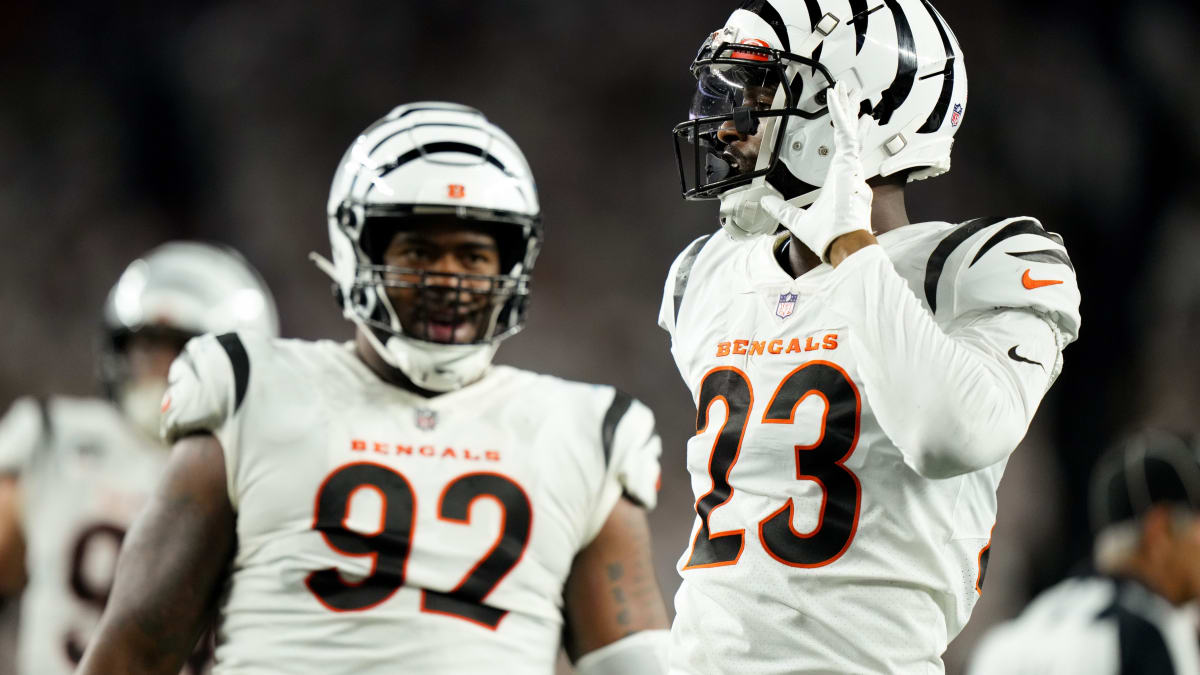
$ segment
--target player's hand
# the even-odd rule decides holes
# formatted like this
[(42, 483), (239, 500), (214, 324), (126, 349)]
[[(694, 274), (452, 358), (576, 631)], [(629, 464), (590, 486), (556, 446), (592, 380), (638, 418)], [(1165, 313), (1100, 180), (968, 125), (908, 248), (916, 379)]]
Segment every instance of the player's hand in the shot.
[(846, 83), (840, 81), (828, 92), (828, 105), (834, 128), (835, 150), (825, 182), (817, 199), (807, 210), (796, 207), (773, 195), (761, 198), (761, 206), (827, 263), (830, 245), (840, 236), (859, 230), (870, 231), (872, 191), (865, 181), (861, 158), (861, 146), (874, 121), (869, 115), (859, 118), (857, 107)]

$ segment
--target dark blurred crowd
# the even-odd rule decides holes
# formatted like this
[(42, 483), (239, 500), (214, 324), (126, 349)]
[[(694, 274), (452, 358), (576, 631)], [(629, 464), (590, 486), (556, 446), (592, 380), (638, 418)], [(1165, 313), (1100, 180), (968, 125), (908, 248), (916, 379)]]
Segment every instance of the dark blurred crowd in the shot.
[[(704, 35), (723, 24), (735, 1), (480, 2), (293, 3), (133, 3), (118, 11), (101, 3), (61, 2), (9, 7), (0, 31), (0, 317), (0, 406), (28, 393), (88, 394), (96, 390), (95, 359), (103, 297), (128, 260), (167, 239), (194, 238), (230, 243), (261, 271), (277, 297), (285, 336), (349, 338), (324, 278), (305, 259), (309, 250), (328, 251), (324, 212), (329, 180), (343, 150), (358, 130), (399, 102), (427, 99), (453, 100), (478, 107), (514, 137), (526, 152), (538, 181), (548, 238), (536, 271), (530, 327), (501, 350), (499, 360), (572, 378), (616, 384), (655, 408), (664, 442), (662, 505), (653, 517), (660, 582), (669, 595), (678, 583), (673, 567), (691, 524), (691, 493), (682, 457), (696, 416), (655, 321), (667, 266), (691, 239), (716, 228), (716, 204), (682, 202), (668, 131), (685, 117), (692, 84), (687, 67)], [(947, 655), (948, 672), (957, 672), (974, 639), (991, 623), (1014, 614), (1031, 594), (1055, 581), (1088, 553), (1085, 482), (1092, 461), (1118, 434), (1147, 423), (1200, 432), (1200, 197), (1186, 187), (1200, 152), (1200, 92), (1193, 64), (1200, 62), (1200, 14), (1192, 2), (1157, 0), (1133, 2), (936, 2), (965, 50), (971, 95), (950, 175), (911, 187), (908, 207), (915, 220), (958, 221), (986, 215), (1032, 215), (1064, 236), (1079, 274), (1084, 322), (1081, 340), (1066, 352), (1065, 368), (1003, 480), (986, 589), (972, 622)], [(11, 655), (8, 635), (0, 639), (0, 662)]]

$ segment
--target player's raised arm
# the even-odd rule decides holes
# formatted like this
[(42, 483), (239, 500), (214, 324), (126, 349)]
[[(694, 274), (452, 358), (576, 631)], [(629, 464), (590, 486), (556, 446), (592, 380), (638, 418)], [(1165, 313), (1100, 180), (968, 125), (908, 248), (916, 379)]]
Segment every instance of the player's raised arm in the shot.
[(564, 590), (566, 626), (565, 647), (578, 672), (588, 675), (637, 675), (665, 672), (664, 664), (667, 620), (665, 607), (654, 574), (650, 551), (649, 531), (645, 510), (623, 496), (615, 506), (596, 538), (577, 555)]
[[(874, 122), (868, 117), (856, 118), (851, 94), (842, 82), (828, 96), (837, 148), (830, 174), (837, 177), (808, 210), (801, 210), (772, 195), (763, 199), (763, 206), (809, 248), (836, 267), (821, 291), (829, 307), (847, 323), (861, 357), (861, 369), (879, 421), (908, 464), (924, 477), (945, 478), (976, 471), (1005, 459), (1021, 441), (1043, 396), (1061, 368), (1061, 349), (1078, 334), (1078, 292), (1072, 267), (1060, 240), (1029, 218), (990, 223), (976, 233), (969, 224), (960, 231), (979, 250), (972, 261), (951, 272), (951, 297), (942, 301), (943, 321), (938, 323), (938, 270), (935, 264), (927, 274), (927, 311), (877, 241), (865, 228), (871, 223), (872, 196), (858, 156), (862, 138)], [(1058, 275), (1053, 281), (1037, 282), (1028, 275), (1036, 266), (1039, 275)]]
[(155, 494), (124, 540), (111, 596), (100, 623), (81, 664), (78, 673), (112, 674), (177, 674), (200, 635), (235, 541), (235, 515), (226, 491), (224, 458), (220, 444), (211, 434), (199, 434), (183, 438), (174, 445), (166, 473)]

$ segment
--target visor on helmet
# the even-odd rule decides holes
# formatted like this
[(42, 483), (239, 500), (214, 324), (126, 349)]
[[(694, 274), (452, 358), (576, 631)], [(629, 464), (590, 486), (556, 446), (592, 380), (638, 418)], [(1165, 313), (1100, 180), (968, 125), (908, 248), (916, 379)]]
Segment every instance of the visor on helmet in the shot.
[[(796, 116), (806, 119), (818, 119), (827, 113), (828, 109), (820, 93), (832, 86), (833, 80), (824, 66), (814, 60), (756, 44), (727, 44), (714, 48), (704, 47), (691, 69), (698, 83), (689, 112), (689, 119), (674, 128), (675, 149), (684, 197), (688, 199), (711, 199), (732, 188), (747, 184), (755, 178), (770, 174), (778, 164), (780, 150), (789, 117)], [(766, 133), (769, 121), (778, 125), (773, 134)], [(759, 145), (768, 140), (770, 148)]]

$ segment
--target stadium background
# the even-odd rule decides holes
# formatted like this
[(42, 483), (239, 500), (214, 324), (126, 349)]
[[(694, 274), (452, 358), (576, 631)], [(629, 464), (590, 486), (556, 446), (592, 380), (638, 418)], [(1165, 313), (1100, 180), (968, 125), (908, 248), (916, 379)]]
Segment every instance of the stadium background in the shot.
[[(690, 529), (692, 500), (683, 464), (684, 442), (694, 428), (694, 411), (654, 320), (670, 260), (690, 240), (715, 228), (715, 204), (682, 202), (668, 130), (685, 116), (692, 83), (686, 68), (703, 36), (723, 23), (735, 0), (436, 2), (302, 3), (280, 1), (238, 3), (128, 3), (123, 11), (87, 2), (21, 3), (0, 24), (0, 312), (0, 405), (26, 393), (96, 393), (94, 358), (104, 294), (130, 259), (168, 238), (197, 238), (225, 242), (241, 250), (265, 277), (277, 297), (285, 336), (348, 338), (324, 278), (304, 259), (309, 250), (328, 251), (323, 210), (328, 184), (341, 153), (359, 130), (399, 102), (442, 98), (477, 106), (515, 138), (527, 153), (540, 187), (548, 238), (536, 271), (529, 329), (501, 349), (500, 361), (578, 379), (613, 383), (646, 401), (657, 413), (664, 443), (662, 503), (652, 520), (660, 582), (669, 599), (678, 581), (672, 567)], [(950, 175), (912, 186), (909, 203), (914, 220), (959, 220), (988, 215), (1034, 215), (1065, 237), (1079, 274), (1085, 318), (1082, 339), (1067, 351), (1065, 369), (1005, 476), (986, 587), (973, 621), (946, 656), (950, 673), (960, 672), (963, 656), (986, 625), (1016, 612), (1031, 594), (1062, 576), (1087, 553), (1086, 508), (1081, 497), (1091, 461), (1116, 435), (1147, 422), (1196, 431), (1200, 404), (1200, 238), (1197, 195), (1184, 189), (1200, 147), (1200, 94), (1191, 65), (1200, 61), (1199, 18), (1193, 2), (941, 1), (938, 6), (961, 40), (972, 90)], [(0, 673), (8, 673), (13, 609), (10, 602), (0, 647)]]

